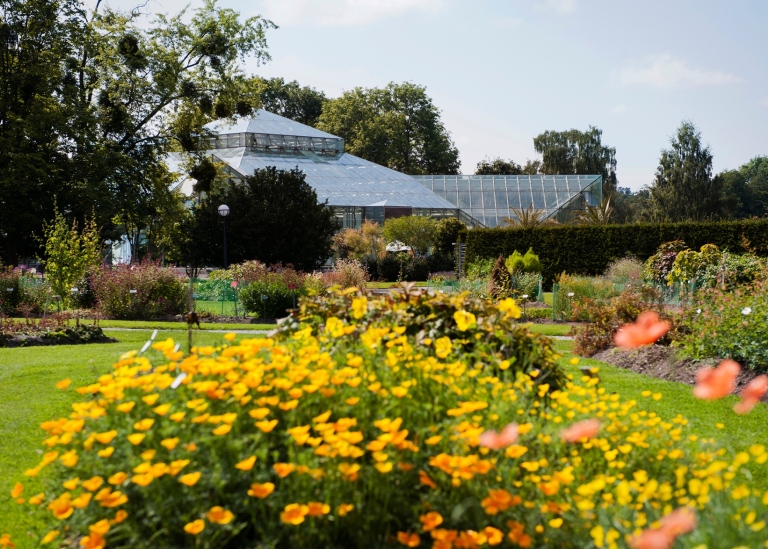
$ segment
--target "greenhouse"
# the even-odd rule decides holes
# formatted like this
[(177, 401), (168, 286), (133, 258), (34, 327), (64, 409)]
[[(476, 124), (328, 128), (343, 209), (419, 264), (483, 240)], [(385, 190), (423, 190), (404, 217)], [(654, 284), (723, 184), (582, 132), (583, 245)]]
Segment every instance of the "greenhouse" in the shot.
[[(232, 182), (236, 183), (256, 170), (272, 166), (284, 170), (301, 169), (306, 176), (306, 181), (316, 192), (320, 201), (333, 208), (342, 228), (359, 228), (365, 219), (383, 223), (386, 219), (408, 215), (439, 217), (458, 217), (470, 227), (480, 226), (493, 227), (499, 225), (504, 217), (515, 217), (512, 208), (526, 209), (530, 207), (546, 211), (546, 217), (562, 221), (570, 220), (573, 210), (583, 210), (586, 205), (600, 204), (602, 181), (600, 176), (483, 176), (449, 175), (410, 176), (344, 152), (344, 139), (264, 110), (259, 110), (253, 117), (234, 120), (219, 120), (205, 126), (210, 134), (203, 138), (203, 144), (212, 158), (222, 163)], [(171, 153), (166, 160), (173, 172), (183, 173), (183, 157), (178, 153)], [(174, 187), (187, 195), (191, 195), (194, 181), (187, 177), (178, 180)]]
[(523, 210), (535, 209), (544, 211), (543, 219), (552, 219), (562, 223), (570, 221), (576, 212), (583, 211), (587, 205), (592, 206), (600, 205), (602, 198), (602, 176), (596, 175), (434, 175), (430, 176), (412, 176), (428, 189), (456, 206), (486, 227), (494, 227), (504, 224), (503, 218), (517, 219), (513, 209)]

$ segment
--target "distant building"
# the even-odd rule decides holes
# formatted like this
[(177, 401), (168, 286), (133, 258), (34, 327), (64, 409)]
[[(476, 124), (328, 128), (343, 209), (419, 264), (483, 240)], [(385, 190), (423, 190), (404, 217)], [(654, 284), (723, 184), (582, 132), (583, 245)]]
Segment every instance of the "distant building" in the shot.
[[(513, 216), (509, 208), (528, 208), (530, 203), (557, 218), (564, 210), (583, 209), (583, 205), (600, 203), (601, 176), (410, 176), (344, 152), (344, 139), (261, 109), (251, 118), (243, 118), (235, 121), (219, 120), (205, 126), (217, 137), (205, 138), (204, 144), (211, 158), (224, 164), (231, 181), (236, 182), (260, 169), (272, 166), (285, 170), (298, 168), (306, 174), (306, 181), (316, 192), (320, 201), (333, 208), (342, 227), (359, 228), (364, 220), (370, 220), (382, 224), (386, 219), (408, 215), (429, 216), (438, 218), (457, 217), (470, 226), (496, 226), (501, 218)], [(169, 168), (181, 173), (182, 156), (176, 152), (168, 156)], [(191, 194), (193, 180), (186, 178), (179, 181), (176, 187), (186, 194)]]

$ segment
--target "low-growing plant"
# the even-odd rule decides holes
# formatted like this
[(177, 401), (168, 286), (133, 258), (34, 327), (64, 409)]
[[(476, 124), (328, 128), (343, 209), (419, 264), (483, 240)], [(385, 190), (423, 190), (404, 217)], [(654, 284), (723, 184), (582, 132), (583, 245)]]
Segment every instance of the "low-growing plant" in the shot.
[[(583, 356), (590, 356), (611, 346), (616, 333), (622, 325), (635, 322), (640, 313), (646, 310), (656, 311), (663, 319), (673, 321), (674, 317), (665, 311), (663, 307), (659, 304), (658, 293), (655, 289), (647, 287), (629, 288), (620, 294), (607, 300), (600, 300), (587, 298), (574, 305), (573, 316), (577, 318), (588, 318), (589, 321), (573, 329), (575, 345), (574, 351)], [(673, 329), (660, 343), (670, 344), (672, 335), (679, 329)], [(680, 322), (674, 321), (673, 325)]]
[(750, 284), (761, 278), (766, 278), (768, 271), (765, 260), (752, 254), (741, 255), (724, 253), (724, 261), (707, 265), (699, 275), (699, 279), (703, 287), (723, 287), (728, 290), (733, 290), (740, 286)]
[(690, 327), (690, 333), (684, 337), (682, 343), (684, 351), (688, 356), (695, 358), (731, 358), (744, 364), (751, 369), (768, 372), (768, 291), (768, 281), (759, 281), (735, 290), (725, 290), (718, 288), (703, 290), (697, 294), (694, 306), (687, 310), (687, 322)]
[(409, 291), (375, 298), (354, 292), (301, 302), (301, 311), (282, 324), (275, 338), (237, 340), (231, 333), (220, 347), (196, 347), (188, 357), (170, 340), (157, 342), (147, 354), (125, 353), (110, 373), (77, 390), (84, 398), (67, 417), (44, 422), (46, 453), (26, 475), (43, 477), (45, 492), (32, 493), (20, 482), (11, 495), (45, 517), (51, 528), (38, 534), (54, 547), (167, 547), (242, 548), (431, 546), (436, 547), (618, 547), (661, 520), (679, 506), (692, 520), (672, 533), (681, 547), (759, 547), (765, 539), (763, 519), (768, 510), (763, 493), (753, 489), (750, 462), (764, 463), (768, 454), (760, 444), (735, 455), (711, 441), (700, 440), (682, 415), (666, 420), (601, 387), (598, 377), (560, 378), (548, 340), (513, 322), (519, 313), (511, 299), (494, 306), (463, 296), (426, 296)]
[(187, 290), (184, 278), (170, 269), (161, 267), (157, 262), (145, 261), (139, 264), (104, 267), (91, 278), (91, 285), (96, 296), (97, 306), (101, 313), (108, 318), (134, 320), (176, 315), (186, 310), (187, 302)]
[(479, 259), (468, 264), (466, 268), (466, 278), (473, 280), (487, 280), (495, 264), (495, 259), (487, 258), (485, 259)]
[(556, 294), (553, 298), (553, 307), (557, 316), (564, 319), (586, 321), (590, 319), (587, 315), (588, 309), (582, 307), (577, 314), (576, 308), (588, 302), (601, 302), (616, 296), (621, 292), (611, 280), (604, 277), (595, 277), (575, 276), (562, 273), (557, 279), (558, 287)]
[(364, 289), (370, 280), (368, 272), (360, 262), (355, 260), (343, 259), (337, 261), (334, 265), (332, 270), (321, 274), (326, 287), (330, 287), (337, 286), (341, 288), (345, 288), (354, 287)]
[(625, 257), (611, 262), (603, 275), (610, 280), (615, 284), (620, 285), (637, 285), (641, 283), (643, 275), (643, 263), (634, 257)]

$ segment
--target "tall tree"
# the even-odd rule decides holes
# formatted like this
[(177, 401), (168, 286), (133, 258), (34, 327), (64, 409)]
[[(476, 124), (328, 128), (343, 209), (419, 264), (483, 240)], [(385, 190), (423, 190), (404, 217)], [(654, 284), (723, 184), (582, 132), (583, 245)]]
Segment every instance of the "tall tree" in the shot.
[(712, 155), (709, 148), (702, 145), (700, 133), (691, 121), (684, 121), (678, 129), (676, 135), (670, 140), (671, 148), (662, 150), (654, 182), (650, 189), (651, 200), (654, 216), (665, 221), (704, 220), (718, 217), (721, 203), (721, 194), (720, 181), (712, 179)]
[(310, 126), (316, 125), (327, 99), (324, 93), (313, 88), (300, 85), (297, 81), (285, 82), (283, 78), (273, 78), (258, 81), (258, 95), (263, 109)]
[(600, 174), (603, 179), (603, 194), (611, 197), (617, 188), (616, 165), (616, 149), (602, 144), (602, 130), (591, 126), (585, 133), (575, 129), (561, 132), (553, 131), (546, 131), (534, 138), (534, 146), (536, 151), (543, 155), (540, 168), (541, 173), (553, 175), (584, 174)]
[(749, 216), (756, 216), (760, 217), (768, 215), (768, 156), (758, 156), (749, 161), (748, 163), (740, 167), (739, 171), (745, 178), (748, 191), (749, 208), (747, 212)]
[(317, 125), (319, 129), (345, 138), (347, 151), (368, 160), (408, 174), (457, 174), (460, 166), (458, 152), (440, 118), (440, 112), (427, 95), (424, 87), (409, 83), (398, 84), (390, 83), (386, 88), (356, 88), (326, 103)]
[(508, 161), (498, 157), (492, 160), (488, 158), (483, 159), (478, 163), (475, 171), (476, 175), (522, 175), (524, 171), (523, 167), (511, 160)]
[(305, 174), (299, 170), (285, 171), (271, 167), (255, 172), (240, 184), (226, 184), (214, 188), (195, 208), (191, 216), (180, 225), (185, 234), (171, 255), (178, 262), (195, 266), (206, 264), (222, 265), (223, 227), (217, 208), (221, 203), (230, 206), (230, 213), (226, 219), (229, 264), (256, 259), (268, 264), (281, 262), (302, 270), (311, 270), (322, 264), (331, 254), (332, 239), (337, 227), (333, 210), (318, 202), (317, 194), (305, 181)]

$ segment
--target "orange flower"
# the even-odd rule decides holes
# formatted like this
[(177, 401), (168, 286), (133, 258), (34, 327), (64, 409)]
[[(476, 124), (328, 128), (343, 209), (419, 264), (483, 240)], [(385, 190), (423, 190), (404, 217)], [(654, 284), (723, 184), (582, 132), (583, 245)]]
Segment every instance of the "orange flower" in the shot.
[(275, 486), (273, 483), (267, 482), (268, 483), (261, 484), (257, 483), (251, 484), (251, 486), (247, 493), (252, 497), (256, 497), (260, 499), (264, 499), (274, 492)]
[(284, 478), (293, 472), (296, 468), (294, 464), (284, 463), (273, 463), (273, 468), (276, 473), (280, 478)]
[(682, 507), (673, 511), (661, 519), (661, 529), (668, 531), (674, 534), (675, 536), (693, 531), (697, 525), (696, 513), (689, 507)]
[(179, 482), (188, 486), (192, 486), (197, 483), (201, 476), (201, 472), (195, 472), (193, 473), (186, 474), (178, 478)]
[(91, 533), (91, 535), (83, 537), (80, 542), (80, 546), (86, 549), (103, 549), (106, 542), (102, 535), (97, 533)]
[(56, 383), (56, 388), (63, 390), (68, 388), (71, 384), (71, 380), (69, 379), (65, 379)]
[(93, 492), (99, 489), (102, 485), (104, 481), (102, 477), (98, 476), (91, 477), (92, 478), (82, 482), (82, 486), (86, 489)]
[(17, 482), (14, 486), (11, 492), (11, 497), (15, 499), (19, 497), (22, 493), (24, 488), (22, 483)]
[(493, 449), (500, 449), (511, 445), (515, 443), (519, 437), (518, 424), (513, 422), (508, 424), (499, 434), (494, 430), (489, 430), (482, 433), (479, 437), (479, 445)]
[(593, 438), (598, 434), (600, 427), (600, 423), (598, 419), (595, 418), (591, 419), (580, 421), (561, 431), (560, 435), (563, 441), (572, 443), (587, 438)]
[(420, 542), (420, 538), (418, 534), (415, 533), (399, 532), (397, 534), (397, 539), (399, 543), (408, 547), (415, 547), (419, 546)]
[(308, 516), (319, 516), (330, 513), (330, 506), (321, 502), (310, 502), (307, 504), (308, 510)]
[(352, 504), (347, 504), (341, 503), (337, 508), (337, 512), (340, 517), (346, 516), (346, 515), (354, 509), (354, 505)]
[(309, 509), (306, 505), (294, 504), (290, 504), (285, 507), (283, 512), (281, 512), (280, 518), (283, 523), (295, 525), (301, 524), (304, 520), (304, 518), (308, 513)]
[(430, 477), (425, 471), (421, 470), (419, 472), (419, 479), (420, 483), (425, 485), (433, 489), (437, 489), (437, 485)]
[(437, 512), (433, 511), (419, 517), (419, 519), (423, 526), (423, 531), (427, 532), (435, 528), (443, 523), (443, 517)]
[(225, 525), (231, 522), (234, 518), (234, 514), (230, 511), (223, 508), (219, 506), (213, 506), (206, 515), (209, 521), (219, 524)]
[(740, 365), (733, 360), (727, 359), (720, 363), (717, 368), (702, 368), (697, 371), (696, 376), (696, 386), (694, 387), (693, 394), (696, 398), (707, 400), (712, 400), (722, 398), (732, 393), (735, 387), (735, 380), (741, 370)]
[(235, 468), (245, 471), (249, 471), (253, 468), (256, 461), (256, 456), (252, 456), (239, 462), (235, 466)]
[(761, 375), (756, 377), (745, 386), (741, 393), (742, 400), (734, 406), (735, 413), (744, 414), (749, 413), (765, 394), (768, 390), (768, 376), (764, 375)]
[(51, 531), (50, 531), (43, 537), (41, 541), (41, 545), (49, 543), (55, 539), (60, 533), (58, 530), (53, 530)]
[(492, 546), (498, 545), (503, 542), (503, 532), (500, 530), (491, 526), (488, 526), (483, 529), (482, 533), (486, 536), (488, 544)]
[(658, 314), (652, 311), (645, 311), (638, 316), (637, 321), (633, 324), (624, 324), (614, 336), (614, 342), (616, 346), (628, 349), (640, 347), (646, 345), (652, 344), (668, 332), (671, 326), (668, 321), (660, 321)]
[(632, 537), (627, 541), (631, 549), (667, 549), (671, 548), (675, 538), (663, 530), (650, 529), (644, 531), (640, 534)]

